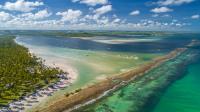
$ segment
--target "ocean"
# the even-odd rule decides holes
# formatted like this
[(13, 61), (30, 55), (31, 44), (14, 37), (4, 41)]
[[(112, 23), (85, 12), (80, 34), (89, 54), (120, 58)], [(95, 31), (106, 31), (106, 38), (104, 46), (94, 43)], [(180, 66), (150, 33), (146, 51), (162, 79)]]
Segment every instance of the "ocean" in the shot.
[(187, 72), (184, 77), (178, 80), (168, 88), (161, 98), (159, 102), (155, 107), (153, 111), (154, 112), (200, 112), (200, 86), (199, 88), (200, 82), (200, 61), (195, 62), (197, 63), (191, 65), (187, 68)]
[[(200, 108), (200, 88), (198, 88), (200, 83), (200, 62), (196, 57), (200, 57), (199, 50), (195, 49), (189, 49), (188, 51), (175, 59), (169, 61), (149, 72), (144, 75), (144, 77), (141, 77), (115, 92), (110, 94), (106, 97), (94, 104), (81, 108), (81, 111), (88, 112), (199, 112)], [(137, 62), (130, 63), (129, 59), (124, 60), (124, 56), (125, 57), (137, 54), (139, 56), (137, 53), (141, 53), (140, 55), (143, 59), (138, 61), (145, 60), (154, 56), (144, 56), (150, 54), (157, 55), (166, 53), (176, 48), (182, 47), (188, 43), (192, 40), (192, 36), (186, 35), (175, 35), (168, 37), (155, 37), (158, 38), (162, 38), (158, 41), (140, 42), (133, 42), (121, 44), (113, 44), (103, 43), (108, 39), (112, 41), (112, 37), (107, 38), (98, 42), (89, 39), (71, 38), (33, 37), (20, 36), (17, 38), (18, 42), (22, 42), (25, 46), (29, 48), (34, 47), (33, 49), (42, 54), (41, 56), (47, 56), (63, 58), (64, 60), (68, 60), (68, 64), (70, 64), (77, 67), (80, 76), (74, 87), (72, 89), (79, 87), (90, 80), (94, 80), (100, 73), (103, 77), (105, 73), (111, 73), (115, 72), (110, 70), (128, 67), (132, 66)], [(106, 70), (104, 74), (101, 70)], [(98, 63), (99, 66), (93, 63)], [(110, 67), (106, 67), (107, 64)], [(91, 61), (92, 63), (87, 63)], [(100, 72), (95, 72), (99, 70)], [(126, 64), (129, 63), (129, 66)], [(119, 59), (118, 54), (120, 57)], [(76, 60), (81, 59), (83, 60)]]
[(94, 104), (88, 106), (81, 109), (77, 111), (90, 112), (200, 112), (200, 87), (199, 89), (200, 80), (200, 50), (198, 47), (197, 49), (189, 49), (185, 52), (176, 58), (172, 60), (168, 61), (152, 70), (136, 80), (125, 86), (115, 92), (108, 95), (108, 96)]

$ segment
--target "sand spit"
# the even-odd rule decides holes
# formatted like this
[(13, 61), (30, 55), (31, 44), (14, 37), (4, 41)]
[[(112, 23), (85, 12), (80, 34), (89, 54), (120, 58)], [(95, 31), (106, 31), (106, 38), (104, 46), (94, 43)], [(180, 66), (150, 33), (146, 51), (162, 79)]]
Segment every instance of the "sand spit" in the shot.
[(71, 111), (91, 103), (99, 99), (104, 96), (111, 91), (112, 91), (121, 86), (123, 82), (127, 82), (131, 80), (130, 79), (140, 76), (155, 67), (158, 66), (164, 62), (171, 59), (176, 57), (178, 55), (186, 50), (186, 48), (178, 48), (168, 54), (167, 55), (156, 58), (150, 62), (146, 63), (146, 64), (129, 71), (115, 76), (109, 77), (93, 85), (77, 90), (72, 93), (68, 94), (54, 103), (50, 104), (47, 106), (40, 109), (36, 110), (36, 112), (54, 112)]

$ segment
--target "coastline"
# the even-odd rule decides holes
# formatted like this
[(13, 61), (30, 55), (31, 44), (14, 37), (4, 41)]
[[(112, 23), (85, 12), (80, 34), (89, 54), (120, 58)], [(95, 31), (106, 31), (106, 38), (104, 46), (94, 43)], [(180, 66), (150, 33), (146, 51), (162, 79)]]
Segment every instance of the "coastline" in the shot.
[[(55, 90), (51, 88), (47, 87), (41, 89), (44, 89), (44, 91), (40, 91), (38, 90), (39, 92), (37, 93), (43, 92), (48, 93), (48, 94), (45, 94), (41, 97), (38, 96), (37, 99), (37, 101), (28, 106), (24, 106), (23, 112), (24, 111), (32, 111), (32, 109), (33, 109), (39, 105), (49, 97), (53, 97), (51, 96), (56, 92), (58, 92), (63, 89), (66, 88), (72, 84), (76, 81), (78, 77), (78, 73), (76, 69), (75, 69), (67, 63), (63, 62), (63, 60), (51, 57), (45, 57), (45, 60), (43, 61), (44, 65), (52, 68), (57, 68), (61, 70), (66, 73), (67, 73), (67, 78), (66, 80), (61, 78), (60, 80), (55, 83), (61, 83), (63, 84), (58, 87), (60, 88), (55, 89)], [(36, 49), (29, 49), (29, 53), (36, 56), (41, 58), (44, 59), (44, 57), (41, 57), (34, 53), (35, 52), (34, 50)], [(19, 101), (21, 100), (17, 101), (18, 104), (18, 102), (26, 104), (28, 100), (32, 100), (32, 97), (28, 96), (27, 97), (25, 101)], [(24, 46), (23, 43), (18, 42), (15, 37), (14, 41), (18, 44)], [(12, 107), (13, 104), (8, 104)], [(52, 95), (47, 95), (50, 94)], [(31, 92), (30, 94), (32, 94)]]
[[(18, 111), (22, 112), (27, 111), (30, 109), (34, 108), (34, 106), (38, 105), (47, 98), (51, 96), (56, 92), (66, 88), (72, 84), (75, 80), (77, 75), (76, 74), (75, 70), (72, 69), (67, 66), (59, 65), (59, 66), (49, 62), (44, 63), (42, 59), (41, 58), (37, 58), (31, 50), (29, 50), (22, 45), (17, 42), (16, 41), (14, 37), (9, 37), (9, 38), (2, 41), (4, 47), (4, 43), (8, 46), (8, 47), (14, 54), (11, 53), (12, 55), (8, 55), (8, 57), (11, 56), (13, 59), (13, 55), (17, 55), (15, 56), (18, 57), (22, 57), (15, 60), (23, 60), (32, 62), (25, 70), (25, 72), (29, 72), (31, 73), (26, 75), (45, 75), (52, 76), (51, 79), (55, 79), (56, 80), (46, 82), (42, 86), (34, 88), (33, 89), (32, 91), (28, 91), (24, 94), (12, 100), (11, 100), (5, 104), (2, 108), (0, 106), (0, 112), (14, 111), (18, 112)], [(37, 71), (33, 68), (37, 65)], [(54, 69), (55, 70), (54, 72), (50, 71), (50, 70)], [(28, 85), (24, 84), (24, 86), (30, 87)], [(54, 67), (53, 65), (57, 66), (59, 67)], [(26, 79), (25, 79), (21, 81), (26, 81)], [(26, 67), (24, 64), (23, 68)], [(33, 77), (29, 78), (32, 80)], [(28, 77), (24, 76), (22, 76), (26, 78)], [(20, 73), (20, 75), (22, 74), (24, 73)], [(33, 65), (33, 66), (30, 65), (34, 64)], [(68, 67), (67, 68), (67, 69), (64, 68)], [(17, 78), (17, 76), (14, 77)], [(31, 84), (34, 85), (34, 84), (35, 83)], [(42, 70), (47, 70), (45, 71)], [(46, 78), (48, 77), (43, 77)]]
[[(62, 70), (63, 70), (63, 71), (68, 73), (68, 77), (71, 79), (70, 82), (70, 83), (74, 83), (78, 77), (78, 73), (76, 69), (75, 69), (71, 66), (67, 64), (66, 65), (63, 61), (62, 63), (63, 60), (57, 59), (55, 61), (54, 57), (53, 59), (49, 58), (50, 59), (46, 59), (44, 63), (45, 65), (53, 68), (58, 68)], [(34, 54), (33, 52), (32, 54)]]
[[(64, 85), (61, 86), (63, 87), (56, 89), (57, 90), (52, 93), (52, 96), (47, 96), (49, 95), (45, 96), (45, 94), (43, 97), (39, 97), (38, 100), (38, 102), (31, 105), (33, 106), (25, 108), (24, 112), (25, 111), (29, 111), (28, 112), (30, 111), (31, 112), (32, 110), (33, 109), (45, 101), (50, 97), (52, 97), (54, 93), (55, 92), (59, 92), (60, 91), (64, 88), (69, 88), (67, 87), (72, 85), (70, 84), (72, 84), (76, 81), (78, 74), (76, 70), (69, 66), (66, 66), (66, 64), (61, 64), (62, 62), (61, 63), (57, 62), (62, 60), (56, 60), (56, 62), (60, 63), (58, 64), (54, 63), (55, 59), (53, 62), (52, 59), (48, 59), (51, 61), (46, 62), (48, 61), (45, 61), (45, 65), (53, 68), (58, 68), (64, 71), (65, 72), (66, 72), (69, 74), (67, 75), (68, 79), (66, 80), (62, 80), (62, 81), (63, 83), (64, 81)], [(59, 81), (57, 82), (60, 82), (61, 80)], [(33, 52), (32, 54), (34, 54)]]
[[(45, 64), (47, 66), (54, 68), (58, 68), (64, 71), (65, 72), (70, 73), (68, 74), (71, 79), (72, 79), (72, 83), (77, 79), (78, 75), (78, 73), (76, 69), (66, 63), (63, 62), (63, 60), (53, 58), (47, 57), (45, 57), (44, 65)], [(35, 52), (34, 50), (36, 49), (29, 49), (29, 53), (30, 53), (39, 57), (43, 59), (43, 57), (41, 57), (34, 53)], [(17, 42), (17, 37), (13, 40), (18, 44), (24, 46), (24, 44), (19, 42), (18, 40)]]
[(174, 58), (178, 55), (186, 50), (186, 48), (178, 48), (168, 54), (167, 55), (156, 58), (150, 62), (138, 67), (135, 69), (115, 76), (109, 77), (102, 81), (90, 86), (86, 87), (74, 92), (67, 95), (52, 104), (48, 104), (48, 106), (41, 109), (36, 110), (35, 112), (58, 112), (67, 111), (65, 112), (71, 111), (83, 106), (94, 102), (104, 96), (111, 91), (113, 91), (117, 88), (121, 87), (126, 82), (130, 82), (128, 81), (135, 80), (133, 79), (142, 75), (150, 70), (166, 61)]

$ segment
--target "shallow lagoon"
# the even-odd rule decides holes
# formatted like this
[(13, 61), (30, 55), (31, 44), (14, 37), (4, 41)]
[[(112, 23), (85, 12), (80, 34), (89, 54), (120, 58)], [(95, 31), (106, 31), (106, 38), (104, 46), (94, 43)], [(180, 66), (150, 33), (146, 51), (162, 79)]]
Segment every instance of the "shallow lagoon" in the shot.
[[(72, 38), (64, 38), (56, 37), (58, 38), (46, 37), (20, 36), (18, 36), (16, 40), (18, 43), (23, 45), (28, 48), (34, 53), (38, 56), (41, 57), (47, 61), (50, 60), (58, 60), (56, 59), (62, 60), (66, 64), (71, 66), (77, 70), (78, 74), (78, 78), (73, 85), (66, 89), (56, 93), (51, 97), (45, 101), (40, 105), (41, 107), (45, 105), (45, 103), (50, 102), (56, 98), (64, 95), (68, 91), (74, 90), (93, 83), (106, 77), (111, 75), (120, 73), (130, 69), (134, 69), (134, 67), (138, 66), (156, 57), (164, 54), (178, 47), (181, 47), (189, 42), (188, 39), (184, 39), (180, 42), (176, 42), (179, 40), (166, 37), (161, 39), (155, 39), (149, 38), (152, 40), (147, 41), (135, 42), (131, 42), (125, 43), (127, 42), (117, 43), (117, 44), (94, 41), (92, 39)], [(122, 107), (121, 110), (125, 110), (132, 105), (132, 102), (120, 103), (120, 100), (116, 106)], [(110, 102), (111, 105), (116, 105), (117, 101), (113, 99), (118, 99), (118, 97), (111, 97), (115, 103)], [(111, 37), (106, 37), (110, 39)]]
[[(199, 87), (198, 89), (199, 81), (195, 78), (200, 77), (192, 70), (198, 70), (199, 65), (191, 66), (189, 74), (185, 78), (181, 79), (184, 81), (179, 81), (170, 86), (176, 80), (184, 76), (187, 70), (187, 66), (191, 61), (200, 56), (199, 52), (193, 51), (188, 51), (183, 54), (172, 60), (166, 62), (160, 66), (152, 70), (136, 80), (124, 87), (111, 94), (107, 97), (93, 105), (80, 109), (84, 112), (141, 112), (151, 112), (157, 102), (158, 104), (153, 112), (193, 112), (197, 112), (199, 109), (199, 100), (200, 98), (198, 94), (199, 92)], [(170, 88), (163, 97), (162, 95), (168, 85)], [(159, 102), (158, 101), (161, 96), (161, 101)], [(193, 71), (192, 73), (191, 75), (191, 70)]]
[(113, 52), (109, 51), (110, 45), (106, 46), (107, 44), (101, 46), (101, 50), (95, 47), (97, 46), (91, 44), (92, 42), (86, 47), (91, 47), (85, 50), (82, 49), (85, 44), (88, 44), (88, 41), (82, 39), (80, 43), (80, 39), (71, 39), (67, 40), (69, 39), (60, 38), (36, 37), (32, 37), (20, 36), (22, 37), (17, 37), (16, 41), (20, 44), (21, 44), (30, 49), (33, 53), (47, 61), (50, 59), (51, 60), (55, 59), (54, 64), (59, 59), (76, 69), (77, 69), (78, 73), (78, 79), (77, 81), (82, 87), (84, 83), (93, 81), (95, 79), (101, 79), (102, 77), (120, 73), (130, 69), (133, 69), (134, 67), (144, 63), (144, 62), (148, 61), (157, 56), (164, 54), (165, 53), (147, 53), (127, 52), (123, 52), (122, 53), (123, 49), (119, 49), (120, 52), (113, 51)]
[[(144, 52), (137, 52), (137, 49), (135, 52), (129, 51), (131, 48), (127, 51), (123, 51), (124, 47), (120, 49), (119, 45), (122, 46), (130, 46), (131, 43), (125, 44), (115, 44), (114, 46), (110, 44), (96, 43), (102, 46), (100, 50), (94, 43), (89, 40), (79, 39), (59, 38), (45, 37), (19, 36), (16, 38), (16, 42), (28, 48), (31, 52), (40, 57), (48, 62), (62, 64), (71, 67), (77, 71), (78, 75), (77, 80), (69, 87), (64, 90), (57, 92), (51, 97), (50, 97), (45, 101), (41, 104), (37, 106), (41, 107), (48, 103), (46, 102), (52, 102), (56, 98), (62, 97), (65, 93), (89, 85), (87, 84), (92, 84), (109, 76), (121, 73), (140, 65), (158, 56), (165, 54), (167, 52), (154, 52), (150, 53)], [(112, 51), (112, 48), (119, 49)], [(135, 46), (131, 45), (136, 50)], [(86, 47), (80, 47), (87, 45)], [(154, 50), (157, 51), (157, 49)]]

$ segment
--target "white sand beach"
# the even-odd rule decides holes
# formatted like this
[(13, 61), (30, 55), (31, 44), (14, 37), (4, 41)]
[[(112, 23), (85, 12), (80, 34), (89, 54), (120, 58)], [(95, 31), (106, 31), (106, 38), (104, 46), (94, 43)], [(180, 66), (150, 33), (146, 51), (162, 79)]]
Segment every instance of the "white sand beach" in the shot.
[[(58, 56), (49, 54), (50, 55), (46, 55), (43, 49), (40, 46), (40, 49), (36, 49), (29, 46), (29, 52), (34, 55), (43, 59), (45, 65), (51, 67), (56, 68), (56, 67), (69, 74), (61, 74), (62, 77), (61, 77), (59, 81), (45, 88), (38, 90), (34, 93), (29, 94), (31, 95), (24, 96), (24, 98), (17, 101), (15, 101), (9, 104), (9, 108), (7, 108), (0, 110), (1, 111), (7, 111), (25, 112), (29, 111), (38, 106), (47, 99), (49, 98), (47, 97), (52, 97), (54, 93), (64, 89), (66, 88), (76, 81), (78, 74), (77, 70), (75, 69), (71, 66), (69, 64), (66, 60)], [(17, 42), (18, 43), (22, 45), (24, 45), (24, 44)], [(67, 75), (65, 76), (62, 75)]]

